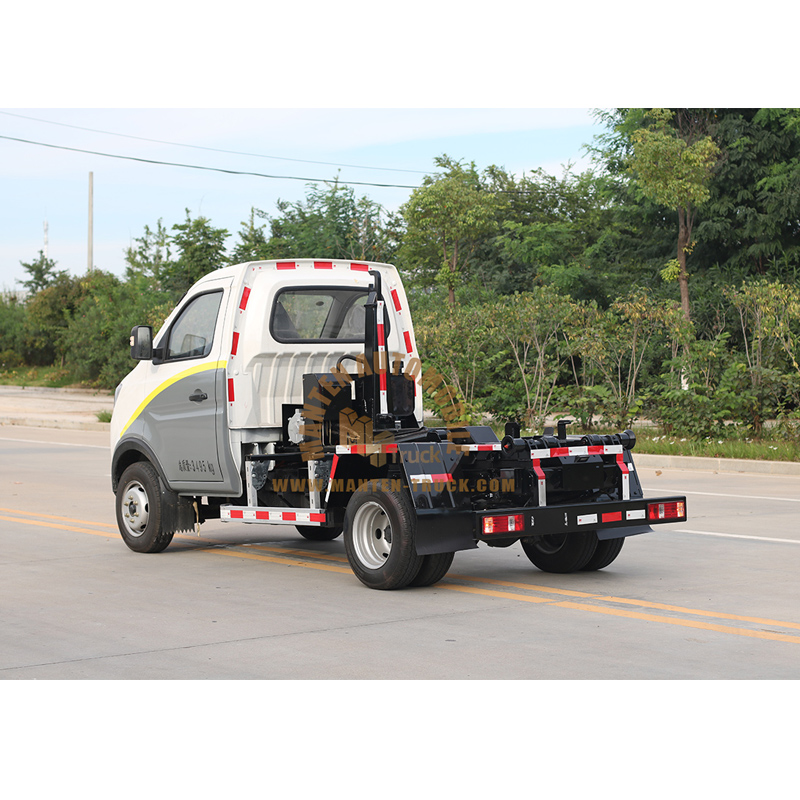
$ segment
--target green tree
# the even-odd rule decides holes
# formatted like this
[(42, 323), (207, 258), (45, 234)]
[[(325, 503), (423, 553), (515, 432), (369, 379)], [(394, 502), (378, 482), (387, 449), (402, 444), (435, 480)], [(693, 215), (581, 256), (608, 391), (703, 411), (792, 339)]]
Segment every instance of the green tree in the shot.
[(37, 258), (30, 262), (19, 262), (29, 276), (27, 280), (22, 281), (18, 281), (30, 294), (34, 294), (48, 286), (58, 278), (61, 273), (56, 270), (56, 266), (57, 262), (45, 256), (41, 249)]
[(709, 186), (713, 169), (719, 158), (719, 148), (708, 133), (708, 116), (689, 109), (679, 109), (677, 115), (666, 109), (652, 109), (649, 113), (651, 126), (637, 129), (632, 135), (633, 151), (631, 169), (643, 194), (658, 203), (676, 212), (678, 217), (677, 260), (674, 267), (665, 272), (665, 277), (677, 277), (680, 289), (682, 309), (687, 320), (691, 319), (686, 258), (692, 247), (692, 234), (697, 209), (710, 197)]
[(499, 396), (505, 395), (505, 408), (496, 402), (492, 410), (502, 415), (519, 417), (529, 426), (541, 426), (550, 412), (557, 384), (567, 364), (569, 353), (567, 332), (571, 330), (577, 320), (577, 305), (568, 298), (539, 287), (535, 287), (529, 292), (512, 295), (486, 307), (484, 314), (492, 334), (504, 343), (507, 354), (505, 359), (498, 358), (495, 364), (496, 384), (503, 375), (503, 383), (510, 385), (514, 382), (521, 390), (515, 402), (506, 394), (507, 387), (500, 386)]
[(399, 232), (396, 216), (388, 213), (377, 203), (366, 197), (357, 197), (352, 187), (341, 186), (335, 180), (321, 188), (315, 184), (308, 185), (305, 200), (298, 202), (278, 201), (278, 215), (271, 217), (261, 210), (255, 213), (269, 221), (270, 235), (265, 246), (258, 251), (266, 258), (312, 257), (334, 259), (366, 260), (388, 262), (393, 260)]
[(435, 158), (436, 165), (445, 171), (437, 176), (426, 176), (421, 187), (412, 191), (411, 196), (401, 209), (406, 227), (400, 259), (413, 274), (446, 286), (450, 307), (456, 305), (456, 287), (465, 280), (466, 265), (480, 243), (496, 230), (496, 196), (483, 188), (474, 164), (467, 168), (446, 156)]
[(166, 289), (181, 295), (203, 276), (224, 266), (227, 262), (225, 247), (225, 240), (229, 235), (228, 230), (212, 227), (208, 219), (202, 216), (192, 220), (187, 208), (185, 222), (173, 225), (172, 242), (177, 250), (177, 259), (164, 271), (163, 284)]
[(0, 293), (0, 370), (14, 368), (23, 364), (26, 357), (26, 333), (27, 311), (26, 306), (13, 294)]
[(643, 289), (634, 289), (628, 295), (618, 298), (607, 311), (594, 311), (576, 339), (581, 356), (588, 364), (589, 369), (595, 370), (609, 394), (605, 407), (604, 417), (618, 427), (629, 424), (641, 407), (640, 378), (648, 357), (651, 344), (661, 331), (671, 330), (677, 326), (674, 304), (656, 301)]
[(538, 170), (517, 181), (506, 179), (500, 183), (506, 201), (503, 205), (504, 217), (501, 221), (502, 232), (495, 241), (500, 250), (500, 258), (511, 281), (500, 279), (500, 285), (523, 291), (535, 282), (551, 285), (557, 291), (582, 300), (595, 299), (604, 304), (608, 302), (602, 259), (597, 265), (593, 263), (593, 249), (613, 221), (613, 212), (607, 177), (588, 171), (575, 176), (568, 166), (560, 178)]
[(231, 257), (232, 263), (244, 263), (250, 261), (261, 260), (267, 257), (267, 239), (265, 233), (266, 224), (257, 225), (255, 221), (256, 209), (251, 207), (250, 217), (247, 222), (242, 223), (242, 228), (239, 232), (239, 239), (232, 252)]
[(474, 415), (480, 411), (478, 400), (480, 393), (485, 392), (490, 356), (493, 345), (492, 337), (483, 308), (479, 305), (460, 305), (453, 308), (440, 303), (415, 314), (415, 328), (421, 357), (426, 365), (431, 364), (455, 389), (459, 397)]
[(171, 238), (168, 230), (164, 227), (162, 219), (159, 219), (154, 231), (145, 225), (143, 236), (135, 239), (136, 246), (130, 246), (125, 250), (126, 276), (128, 280), (143, 288), (147, 287), (157, 291), (165, 288), (164, 284), (168, 277), (176, 268), (170, 252)]
[(66, 350), (65, 336), (71, 316), (83, 298), (84, 291), (81, 279), (71, 276), (63, 271), (47, 286), (35, 294), (28, 303), (28, 341), (32, 352), (29, 356), (29, 362), (35, 356), (39, 363), (51, 364), (57, 361), (64, 367)]
[(697, 228), (699, 245), (693, 259), (710, 267), (716, 263), (730, 282), (738, 283), (747, 278), (771, 274), (779, 280), (794, 277), (800, 265), (800, 109), (715, 109), (715, 139), (724, 153), (709, 187), (711, 196), (702, 209)]
[(67, 364), (77, 379), (105, 388), (113, 389), (133, 367), (129, 354), (128, 340), (131, 328), (137, 324), (149, 324), (158, 329), (173, 306), (172, 300), (165, 300), (155, 293), (142, 293), (134, 282), (121, 280), (112, 274), (97, 269), (80, 278), (82, 298), (70, 315), (67, 328), (63, 335)]

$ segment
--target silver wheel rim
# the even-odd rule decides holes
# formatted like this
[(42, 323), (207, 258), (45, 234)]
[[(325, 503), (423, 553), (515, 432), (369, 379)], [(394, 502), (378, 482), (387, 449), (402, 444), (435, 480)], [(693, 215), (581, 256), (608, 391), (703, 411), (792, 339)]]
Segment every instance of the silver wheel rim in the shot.
[(360, 563), (368, 569), (378, 569), (385, 564), (391, 552), (392, 546), (392, 532), (391, 525), (383, 507), (378, 503), (370, 501), (361, 506), (357, 511), (354, 517), (352, 527), (352, 540), (355, 553)]
[(130, 536), (138, 538), (144, 534), (149, 518), (149, 503), (147, 494), (141, 483), (136, 480), (127, 485), (124, 494), (121, 508), (123, 521), (126, 531)]

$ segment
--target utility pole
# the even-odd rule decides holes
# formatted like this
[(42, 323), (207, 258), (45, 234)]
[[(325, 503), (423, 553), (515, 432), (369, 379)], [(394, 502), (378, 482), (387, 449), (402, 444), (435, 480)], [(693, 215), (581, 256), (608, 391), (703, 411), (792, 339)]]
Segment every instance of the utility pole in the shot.
[(48, 222), (45, 220), (43, 224), (44, 226), (44, 249), (43, 253), (46, 260), (48, 256)]
[(93, 268), (93, 172), (89, 172), (89, 193), (88, 216), (88, 272), (92, 272)]

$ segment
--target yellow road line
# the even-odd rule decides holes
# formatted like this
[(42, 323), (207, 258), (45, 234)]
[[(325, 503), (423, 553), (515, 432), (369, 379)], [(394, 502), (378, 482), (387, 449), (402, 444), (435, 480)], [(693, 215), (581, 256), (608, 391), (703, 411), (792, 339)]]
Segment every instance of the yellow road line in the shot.
[[(490, 590), (460, 585), (442, 581), (437, 585), (447, 589), (497, 598), (536, 603), (545, 603), (557, 607), (599, 613), (617, 617), (628, 618), (737, 635), (747, 637), (795, 643), (800, 643), (800, 637), (771, 631), (761, 631), (714, 624), (694, 620), (663, 616), (570, 601), (552, 601), (546, 598)], [(772, 621), (772, 624), (784, 627), (800, 627), (796, 624)], [(719, 615), (725, 618), (736, 618), (731, 615)], [(754, 618), (742, 617), (741, 619), (757, 621)]]
[(606, 602), (635, 605), (645, 608), (670, 611), (678, 613), (702, 616), (768, 625), (776, 625), (800, 630), (800, 623), (783, 622), (767, 618), (763, 618), (729, 614), (720, 612), (702, 610), (638, 600), (608, 596), (597, 596), (597, 599)]
[[(624, 617), (699, 629), (707, 630), (747, 637), (795, 643), (800, 643), (800, 637), (776, 632), (755, 630), (719, 625), (692, 620), (667, 617), (619, 609), (614, 609), (586, 604), (564, 601), (553, 604), (560, 607)], [(785, 623), (777, 623), (782, 626), (788, 625)]]
[(271, 556), (252, 553), (248, 553), (223, 549), (216, 549), (212, 551), (214, 555), (219, 554), (279, 564), (287, 566), (293, 566), (347, 574), (352, 572), (349, 567), (341, 567), (328, 564), (318, 564), (275, 556)]
[(117, 526), (106, 523), (100, 523), (90, 522), (83, 520), (78, 520), (71, 518), (44, 514), (36, 512), (30, 512), (0, 507), (0, 512), (11, 513), (9, 514), (32, 516), (45, 519), (57, 520), (67, 522), (73, 522), (85, 525), (90, 525), (109, 528), (113, 530), (117, 530)]
[[(437, 585), (448, 590), (500, 599), (549, 605), (562, 608), (603, 614), (610, 616), (654, 622), (766, 640), (800, 643), (800, 637), (775, 631), (747, 629), (678, 617), (673, 617), (605, 606), (600, 603), (615, 603), (682, 614), (729, 620), (794, 629), (800, 629), (799, 623), (696, 609), (635, 599), (558, 588), (542, 585), (465, 575), (451, 574)], [(260, 545), (240, 545), (188, 536), (179, 537), (208, 544), (221, 544), (258, 551), (249, 553), (241, 549), (215, 548), (205, 552), (277, 564), (352, 575), (350, 567), (299, 559), (310, 559), (334, 561), (346, 563), (346, 557), (302, 549), (289, 549), (278, 546)], [(0, 507), (0, 511), (17, 515), (36, 516), (43, 519), (31, 519), (0, 515), (0, 520), (108, 537), (107, 532), (60, 523), (70, 522), (114, 529), (113, 525), (76, 520), (70, 518), (9, 509)], [(507, 588), (574, 598), (563, 600), (503, 590)], [(494, 589), (451, 583), (455, 580), (483, 584), (503, 588)]]
[(16, 517), (9, 517), (0, 515), (0, 520), (2, 520), (30, 525), (71, 531), (85, 533), (107, 537), (111, 535), (110, 533), (101, 531), (49, 522), (34, 520), (23, 519)]

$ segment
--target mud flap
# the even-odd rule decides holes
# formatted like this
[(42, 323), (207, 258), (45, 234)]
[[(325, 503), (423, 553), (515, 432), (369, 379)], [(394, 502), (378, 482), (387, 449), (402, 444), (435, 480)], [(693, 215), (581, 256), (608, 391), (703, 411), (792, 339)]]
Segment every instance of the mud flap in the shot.
[(162, 517), (162, 529), (164, 533), (192, 532), (195, 528), (197, 516), (193, 502), (189, 497), (180, 496), (168, 488), (163, 480), (159, 475), (159, 486), (161, 495)]
[(468, 497), (461, 496), (457, 490), (457, 471), (462, 455), (451, 443), (425, 442), (398, 444), (398, 450), (417, 516), (416, 549), (420, 556), (476, 548), (472, 516)]

